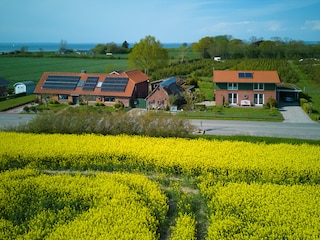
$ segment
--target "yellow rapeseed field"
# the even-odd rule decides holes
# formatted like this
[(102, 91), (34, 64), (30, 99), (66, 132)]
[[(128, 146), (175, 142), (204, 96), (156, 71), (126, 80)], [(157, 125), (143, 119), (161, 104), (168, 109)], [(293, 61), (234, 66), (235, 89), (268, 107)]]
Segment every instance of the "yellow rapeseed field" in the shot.
[(197, 139), (195, 140), (171, 138), (157, 138), (138, 136), (129, 136), (125, 135), (115, 136), (89, 135), (33, 134), (1, 132), (0, 137), (1, 148), (0, 153), (0, 169), (9, 169), (13, 167), (22, 167), (27, 166), (44, 169), (72, 169), (85, 170), (89, 169), (96, 170), (149, 170), (161, 172), (197, 174), (211, 172), (218, 176), (223, 175), (229, 177), (261, 178), (270, 181), (319, 181), (320, 163), (320, 146), (304, 144), (299, 145), (254, 143)]

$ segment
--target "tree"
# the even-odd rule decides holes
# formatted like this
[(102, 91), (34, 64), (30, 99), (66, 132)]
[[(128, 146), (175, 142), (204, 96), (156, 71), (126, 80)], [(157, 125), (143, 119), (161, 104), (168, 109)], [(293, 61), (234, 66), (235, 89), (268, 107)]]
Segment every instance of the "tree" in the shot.
[(209, 36), (202, 38), (201, 38), (198, 43), (193, 44), (193, 50), (200, 53), (203, 58), (212, 58), (212, 52), (214, 48), (215, 42), (213, 37), (207, 37)]
[(180, 54), (180, 62), (183, 63), (184, 61), (184, 60), (188, 46), (187, 43), (183, 43), (179, 48)]
[(163, 48), (161, 43), (152, 36), (147, 36), (143, 39), (141, 39), (139, 43), (135, 44), (131, 52), (128, 57), (130, 67), (137, 68), (144, 70), (145, 74), (149, 74), (150, 70), (157, 68), (161, 68), (167, 66), (169, 61), (169, 54), (167, 50)]
[(186, 91), (182, 93), (182, 95), (184, 99), (186, 102), (185, 106), (187, 110), (193, 110), (194, 108), (194, 103), (195, 97), (192, 91), (190, 90), (186, 90)]
[(127, 41), (125, 41), (122, 43), (122, 47), (128, 49), (129, 47), (129, 45)]

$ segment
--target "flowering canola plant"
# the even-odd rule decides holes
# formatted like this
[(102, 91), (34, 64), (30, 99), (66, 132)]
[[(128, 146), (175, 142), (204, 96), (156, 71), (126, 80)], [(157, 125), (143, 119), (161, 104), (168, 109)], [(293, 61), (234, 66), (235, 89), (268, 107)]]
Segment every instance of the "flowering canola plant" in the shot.
[(60, 174), (50, 175), (42, 174), (34, 170), (10, 170), (0, 174), (0, 239), (130, 239), (158, 239), (158, 227), (165, 219), (168, 209), (167, 198), (160, 189), (159, 185), (142, 175), (130, 174), (107, 174), (103, 173), (88, 175), (80, 175)]
[[(6, 132), (0, 132), (0, 224), (0, 239), (159, 239), (159, 227), (166, 219), (169, 207), (167, 197), (156, 182), (139, 174), (128, 174), (128, 172), (148, 174), (150, 178), (158, 174), (166, 178), (170, 175), (191, 177), (197, 181), (201, 196), (208, 209), (208, 224), (207, 239), (315, 239), (320, 237), (318, 217), (320, 213), (318, 205), (320, 189), (320, 146), (305, 144), (301, 145), (253, 143), (199, 139), (159, 138), (126, 135), (110, 136), (95, 135), (33, 134)], [(195, 198), (189, 197), (185, 204), (177, 203), (178, 212), (175, 224), (171, 229), (171, 239), (179, 239), (182, 235), (190, 239), (196, 239), (198, 220), (190, 205)], [(79, 170), (78, 174), (55, 174), (61, 171)], [(95, 173), (96, 170), (121, 173)], [(51, 174), (41, 173), (44, 169)]]
[(197, 139), (157, 138), (138, 136), (129, 136), (125, 135), (115, 136), (87, 135), (70, 135), (54, 134), (50, 135), (1, 132), (0, 137), (1, 148), (0, 153), (0, 169), (3, 170), (28, 166), (40, 169), (104, 170), (111, 171), (115, 170), (128, 171), (136, 170), (145, 171), (143, 170), (171, 173), (176, 174), (185, 173), (193, 175), (197, 175), (210, 172), (217, 178), (230, 178), (248, 181), (256, 180), (276, 183), (283, 182), (293, 183), (298, 182), (320, 182), (320, 163), (319, 159), (320, 153), (320, 146), (304, 144), (298, 145), (253, 143)]

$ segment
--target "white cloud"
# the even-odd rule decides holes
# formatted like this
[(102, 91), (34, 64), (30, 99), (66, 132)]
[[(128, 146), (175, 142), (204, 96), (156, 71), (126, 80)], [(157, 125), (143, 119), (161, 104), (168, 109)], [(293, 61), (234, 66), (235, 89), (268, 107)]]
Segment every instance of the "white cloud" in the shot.
[(274, 32), (276, 31), (280, 31), (285, 30), (282, 27), (281, 23), (277, 21), (270, 21), (265, 23), (267, 30)]
[(307, 21), (305, 22), (306, 26), (307, 29), (311, 28), (311, 30), (315, 30), (316, 31), (320, 30), (320, 20), (314, 20), (312, 21)]

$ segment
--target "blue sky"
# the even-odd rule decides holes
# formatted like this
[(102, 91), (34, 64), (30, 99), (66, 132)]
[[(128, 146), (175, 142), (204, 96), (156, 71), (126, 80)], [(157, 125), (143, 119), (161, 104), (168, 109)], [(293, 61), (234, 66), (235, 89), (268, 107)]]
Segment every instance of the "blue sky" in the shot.
[(64, 39), (69, 43), (103, 43), (114, 42), (121, 43), (125, 40), (133, 44), (148, 35), (153, 36), (162, 43), (169, 43), (196, 42), (207, 36), (230, 35), (234, 38), (248, 40), (253, 37), (269, 40), (276, 36), (285, 39), (312, 41), (320, 41), (320, 0), (267, 0), (261, 1), (253, 0), (174, 0), (83, 0), (0, 0), (1, 13), (0, 18), (0, 42), (59, 42)]

